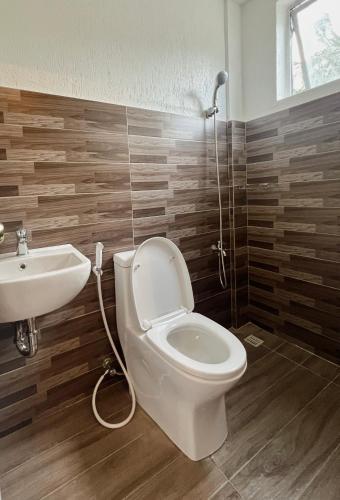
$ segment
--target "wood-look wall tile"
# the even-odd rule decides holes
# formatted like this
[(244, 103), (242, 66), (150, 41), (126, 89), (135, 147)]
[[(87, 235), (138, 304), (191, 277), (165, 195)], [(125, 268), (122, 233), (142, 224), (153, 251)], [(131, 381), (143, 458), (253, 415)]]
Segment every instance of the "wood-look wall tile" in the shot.
[[(170, 189), (188, 189), (211, 188), (217, 186), (216, 167), (205, 165), (168, 165), (146, 164), (131, 164), (131, 179), (133, 191), (145, 190)], [(226, 187), (229, 184), (227, 167), (222, 165), (220, 173), (220, 184)]]
[[(199, 118), (160, 112), (136, 108), (127, 108), (128, 129), (129, 135), (136, 135), (148, 137), (158, 137), (209, 142), (213, 142), (213, 121)], [(226, 123), (218, 121), (218, 136), (220, 140), (226, 141)]]
[[(159, 235), (171, 238), (182, 250), (190, 269), (200, 310), (226, 325), (230, 319), (228, 300), (230, 290), (221, 291), (217, 274), (218, 259), (211, 246), (217, 244), (219, 218), (213, 130), (213, 122), (203, 119), (135, 109), (109, 104), (25, 91), (0, 88), (0, 219), (5, 225), (6, 238), (1, 247), (2, 252), (15, 251), (17, 242), (15, 232), (20, 226), (28, 227), (30, 248), (71, 243), (94, 262), (96, 241), (102, 241), (105, 247), (103, 289), (105, 306), (113, 335), (117, 338), (112, 253), (129, 250), (150, 236)], [(0, 430), (7, 433), (29, 423), (43, 413), (51, 413), (89, 394), (100, 372), (98, 368), (103, 356), (109, 352), (99, 311), (95, 281), (91, 274), (88, 284), (74, 300), (62, 308), (38, 319), (41, 335), (37, 356), (33, 360), (21, 358), (12, 342), (14, 332), (1, 326), (0, 353), (0, 388), (0, 398), (4, 406), (0, 426)], [(245, 225), (244, 124), (234, 121), (229, 132), (225, 122), (218, 122), (220, 165), (220, 181), (223, 188), (223, 216), (225, 247), (230, 247), (229, 169), (227, 141), (231, 133), (235, 140), (230, 151), (234, 158), (236, 184), (240, 187), (234, 199), (239, 203), (237, 226)], [(239, 260), (238, 271), (240, 279), (244, 280), (244, 264)], [(37, 394), (28, 394), (32, 387), (36, 388)]]
[[(29, 124), (34, 126), (45, 127), (52, 123), (54, 127), (61, 128), (79, 130), (85, 130), (93, 132), (100, 130), (112, 133), (123, 134), (127, 134), (126, 107), (118, 105), (84, 100), (61, 96), (25, 91), (17, 91), (16, 95), (13, 93), (9, 94), (9, 89), (2, 88), (0, 92), (0, 102), (4, 101), (8, 103), (5, 123), (9, 123), (14, 122), (21, 125)], [(11, 95), (11, 99), (7, 96)]]
[(17, 195), (25, 196), (32, 195), (50, 195), (84, 193), (130, 191), (130, 184), (129, 169), (127, 164), (105, 163), (55, 163), (43, 162), (16, 164), (12, 165), (11, 162), (3, 162), (7, 165), (0, 165), (4, 173), (0, 179), (0, 187), (12, 186), (16, 186), (17, 190)]
[(43, 161), (83, 161), (104, 160), (120, 162), (128, 162), (128, 151), (127, 136), (106, 133), (71, 130), (50, 129), (35, 127), (23, 127), (23, 131), (22, 136), (16, 137), (10, 139), (10, 148), (6, 150), (7, 160), (14, 160)]
[[(246, 123), (247, 149), (247, 179), (250, 269), (250, 320), (262, 321), (265, 326), (285, 335), (307, 343), (313, 348), (331, 355), (339, 356), (340, 339), (335, 327), (339, 314), (338, 294), (340, 283), (337, 267), (339, 256), (340, 188), (339, 179), (340, 165), (339, 161), (340, 141), (340, 106), (339, 93)], [(271, 299), (279, 315), (271, 315), (267, 309)], [(280, 294), (285, 301), (277, 303), (276, 299)], [(335, 301), (330, 299), (333, 292)], [(330, 298), (329, 303), (323, 296)], [(316, 298), (319, 292), (322, 298)]]
[[(214, 147), (212, 143), (199, 142), (178, 140), (166, 138), (148, 137), (132, 135), (129, 138), (130, 159), (132, 163), (149, 163), (164, 164), (215, 165), (214, 152)], [(219, 143), (219, 152), (221, 166), (227, 163), (228, 153), (226, 143)]]

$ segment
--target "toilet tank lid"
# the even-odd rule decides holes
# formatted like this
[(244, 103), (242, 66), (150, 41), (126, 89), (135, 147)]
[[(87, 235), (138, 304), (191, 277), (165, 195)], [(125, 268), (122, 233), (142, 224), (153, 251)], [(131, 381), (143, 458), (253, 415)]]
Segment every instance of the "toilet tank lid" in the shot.
[(160, 318), (172, 315), (177, 312), (183, 314), (183, 310), (188, 312), (194, 309), (194, 301), (192, 287), (188, 269), (182, 254), (178, 248), (171, 240), (160, 237), (154, 237), (143, 242), (136, 251), (132, 260), (131, 282), (133, 299), (138, 319), (142, 330), (148, 330)]
[(135, 250), (130, 250), (132, 251), (126, 251), (117, 253), (113, 255), (113, 259), (114, 263), (122, 267), (128, 268), (131, 267), (132, 261), (135, 254)]

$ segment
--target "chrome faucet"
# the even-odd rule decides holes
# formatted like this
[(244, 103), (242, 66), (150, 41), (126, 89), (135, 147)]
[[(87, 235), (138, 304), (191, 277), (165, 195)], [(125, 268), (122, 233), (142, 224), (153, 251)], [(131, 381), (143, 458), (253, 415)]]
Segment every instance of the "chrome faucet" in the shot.
[(18, 229), (16, 232), (17, 238), (17, 255), (27, 255), (29, 252), (27, 242), (28, 244), (28, 239), (27, 230), (23, 228), (22, 229)]

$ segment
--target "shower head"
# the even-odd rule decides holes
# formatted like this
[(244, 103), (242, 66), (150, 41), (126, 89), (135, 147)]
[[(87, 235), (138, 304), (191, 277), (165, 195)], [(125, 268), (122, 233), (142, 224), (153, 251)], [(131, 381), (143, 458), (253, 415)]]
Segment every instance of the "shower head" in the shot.
[(220, 87), (225, 84), (228, 78), (228, 73), (224, 71), (220, 71), (217, 75), (216, 79), (216, 83), (213, 96), (213, 107), (217, 107), (216, 103), (217, 101), (217, 94), (219, 87)]
[(210, 117), (217, 113), (218, 113), (217, 102), (217, 93), (219, 88), (227, 82), (228, 78), (228, 73), (225, 71), (220, 71), (217, 75), (216, 80), (216, 84), (214, 89), (213, 98), (213, 106), (207, 110), (206, 115), (208, 117)]
[(225, 84), (228, 79), (228, 73), (225, 71), (220, 71), (217, 76), (216, 79), (216, 83), (217, 87), (218, 87)]

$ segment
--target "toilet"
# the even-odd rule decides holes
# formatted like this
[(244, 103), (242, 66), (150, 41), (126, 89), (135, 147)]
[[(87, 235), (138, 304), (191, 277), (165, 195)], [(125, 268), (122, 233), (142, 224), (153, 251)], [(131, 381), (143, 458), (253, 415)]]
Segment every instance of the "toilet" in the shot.
[(246, 352), (241, 342), (229, 331), (207, 317), (194, 312), (194, 298), (188, 270), (184, 258), (176, 245), (166, 238), (154, 237), (143, 242), (136, 250), (114, 254), (117, 327), (127, 366), (134, 385), (138, 403), (160, 427), (185, 455), (194, 461), (199, 460), (215, 452), (227, 438), (227, 426), (225, 404), (225, 394), (235, 385), (245, 372), (247, 365)]

